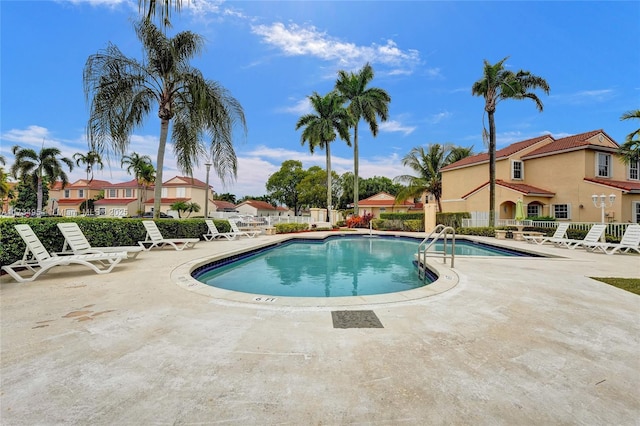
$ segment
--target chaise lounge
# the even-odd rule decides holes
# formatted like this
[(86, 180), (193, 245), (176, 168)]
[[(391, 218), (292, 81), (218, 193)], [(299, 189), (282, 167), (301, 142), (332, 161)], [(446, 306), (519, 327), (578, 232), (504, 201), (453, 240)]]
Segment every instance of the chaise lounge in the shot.
[[(109, 273), (120, 261), (127, 258), (127, 253), (125, 252), (82, 254), (74, 254), (66, 256), (51, 256), (29, 225), (25, 224), (13, 225), (26, 245), (26, 247), (23, 258), (9, 265), (2, 266), (2, 270), (6, 272), (17, 281), (21, 283), (34, 281), (37, 278), (51, 269), (58, 266), (66, 266), (74, 264), (82, 265), (87, 267), (99, 274)], [(24, 268), (32, 273), (32, 276), (23, 276), (19, 274), (17, 270), (23, 270)]]
[(213, 220), (207, 219), (206, 218), (205, 222), (208, 228), (208, 233), (204, 234), (203, 233), (203, 237), (206, 241), (210, 241), (214, 239), (218, 239), (225, 238), (228, 240), (234, 240), (239, 234), (232, 232), (221, 233), (217, 228)]
[(535, 243), (541, 245), (548, 242), (553, 243), (557, 242), (561, 240), (566, 240), (565, 235), (569, 227), (570, 223), (560, 223), (551, 237), (540, 236), (532, 235), (522, 235), (526, 242)]
[(626, 229), (620, 242), (618, 243), (594, 242), (584, 243), (585, 249), (592, 251), (601, 251), (609, 255), (615, 254), (617, 252), (623, 252), (627, 253), (633, 250), (640, 253), (640, 225), (636, 224), (631, 224)]
[(139, 246), (102, 247), (92, 247), (80, 228), (76, 222), (67, 222), (65, 223), (58, 223), (57, 225), (65, 239), (62, 251), (57, 254), (78, 254), (103, 253), (126, 252), (129, 259), (135, 259), (143, 250), (143, 248)]
[(240, 230), (237, 224), (234, 220), (230, 219), (228, 221), (230, 224), (232, 231), (232, 233), (236, 234), (238, 236), (246, 236), (250, 238), (254, 238), (257, 235), (261, 234), (261, 230), (253, 231), (244, 231)]
[(586, 236), (582, 240), (572, 239), (564, 238), (566, 239), (559, 239), (553, 242), (555, 245), (565, 247), (570, 249), (574, 249), (579, 247), (583, 247), (587, 244), (598, 242), (605, 231), (607, 226), (606, 224), (596, 224), (591, 227)]
[(144, 220), (142, 222), (147, 232), (146, 237), (144, 241), (139, 241), (138, 243), (146, 252), (154, 248), (163, 248), (167, 246), (171, 246), (176, 250), (180, 251), (186, 248), (193, 248), (200, 240), (197, 238), (178, 238), (168, 239), (163, 237), (154, 221), (150, 220)]

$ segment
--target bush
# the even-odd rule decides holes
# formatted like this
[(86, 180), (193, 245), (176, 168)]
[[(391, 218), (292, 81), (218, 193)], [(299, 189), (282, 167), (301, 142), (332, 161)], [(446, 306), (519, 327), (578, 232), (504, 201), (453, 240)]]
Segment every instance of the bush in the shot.
[(471, 235), (478, 236), (495, 237), (495, 229), (497, 228), (491, 227), (474, 227), (472, 228), (460, 228), (456, 229), (456, 233), (460, 235)]
[(462, 226), (462, 219), (467, 219), (471, 218), (471, 214), (468, 212), (455, 212), (451, 213), (436, 213), (436, 223), (441, 224), (452, 227), (456, 230)]
[(277, 234), (281, 234), (305, 231), (309, 229), (309, 225), (304, 223), (283, 223), (275, 225), (276, 231)]
[(352, 228), (368, 228), (370, 223), (373, 218), (372, 213), (366, 213), (362, 216), (355, 215), (347, 219), (347, 227)]
[(400, 221), (411, 220), (424, 220), (424, 213), (381, 213), (379, 218), (383, 219)]

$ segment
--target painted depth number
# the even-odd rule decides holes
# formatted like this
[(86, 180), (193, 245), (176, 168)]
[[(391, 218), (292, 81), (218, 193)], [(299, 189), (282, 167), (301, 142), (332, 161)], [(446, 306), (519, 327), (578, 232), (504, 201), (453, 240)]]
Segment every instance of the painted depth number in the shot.
[(253, 300), (257, 302), (274, 302), (278, 299), (274, 297), (255, 297)]

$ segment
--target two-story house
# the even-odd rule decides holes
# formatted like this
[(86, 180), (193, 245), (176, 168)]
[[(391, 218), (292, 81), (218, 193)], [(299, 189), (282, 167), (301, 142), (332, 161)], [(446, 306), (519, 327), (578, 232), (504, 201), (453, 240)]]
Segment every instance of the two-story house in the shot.
[[(607, 204), (606, 215), (609, 222), (640, 222), (640, 179), (638, 162), (625, 165), (617, 154), (618, 144), (601, 129), (558, 139), (546, 135), (512, 144), (496, 152), (496, 219), (514, 219), (516, 201), (522, 198), (528, 216), (551, 216), (557, 219), (579, 222), (601, 222), (601, 209), (593, 204), (592, 196), (604, 194), (609, 204), (610, 194), (615, 196), (611, 207)], [(460, 160), (442, 169), (442, 206), (444, 212), (487, 212), (489, 208), (489, 160), (487, 152)]]
[(144, 211), (144, 204), (146, 200), (152, 197), (154, 186), (141, 186), (135, 178), (127, 182), (106, 185), (104, 188), (104, 198), (94, 203), (96, 214), (101, 216), (116, 217), (125, 217), (137, 214)]
[[(161, 203), (161, 211), (166, 213), (170, 210), (170, 206), (174, 203), (180, 201), (190, 202), (198, 204), (203, 212), (206, 201), (211, 207), (213, 200), (213, 191), (210, 185), (208, 189), (206, 183), (194, 178), (182, 176), (176, 176), (164, 182), (162, 186)], [(145, 211), (153, 211), (154, 201), (154, 196), (152, 192), (151, 197), (144, 203)]]
[(58, 181), (50, 186), (49, 193), (48, 209), (50, 214), (58, 214), (64, 216), (76, 216), (79, 214), (94, 213), (87, 208), (81, 209), (83, 202), (93, 199), (98, 196), (105, 186), (111, 184), (107, 181), (95, 179), (91, 180), (84, 179), (80, 179), (62, 188), (62, 182)]

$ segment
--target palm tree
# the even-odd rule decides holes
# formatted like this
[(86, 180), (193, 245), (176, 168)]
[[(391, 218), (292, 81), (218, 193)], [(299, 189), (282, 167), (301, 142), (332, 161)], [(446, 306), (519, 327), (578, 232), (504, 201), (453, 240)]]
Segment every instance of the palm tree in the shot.
[(472, 155), (472, 148), (455, 147), (449, 144), (442, 145), (438, 144), (430, 144), (426, 150), (421, 146), (413, 148), (402, 160), (402, 164), (416, 172), (418, 176), (406, 175), (402, 175), (394, 178), (394, 181), (408, 185), (396, 195), (396, 202), (402, 202), (410, 198), (422, 197), (427, 192), (433, 195), (438, 205), (438, 210), (442, 211), (441, 201), (442, 187), (441, 168), (468, 156)]
[(67, 165), (69, 172), (73, 170), (73, 161), (65, 157), (60, 157), (61, 151), (57, 148), (47, 148), (43, 147), (38, 154), (34, 149), (24, 148), (16, 145), (11, 149), (14, 156), (14, 163), (11, 168), (11, 173), (14, 178), (22, 178), (28, 175), (32, 175), (33, 181), (37, 182), (37, 211), (42, 213), (43, 199), (43, 178), (47, 178), (48, 182), (54, 182), (60, 178), (63, 189), (68, 183), (68, 178), (63, 169), (61, 162)]
[(84, 154), (79, 152), (74, 154), (73, 157), (78, 167), (83, 163), (86, 167), (87, 180), (90, 182), (94, 179), (93, 172), (94, 167), (97, 166), (99, 170), (103, 170), (104, 166), (101, 155), (95, 151), (91, 150)]
[(527, 71), (520, 70), (516, 73), (505, 69), (504, 64), (509, 57), (505, 58), (493, 65), (484, 59), (484, 75), (472, 85), (472, 95), (485, 97), (485, 111), (488, 115), (489, 127), (488, 136), (486, 129), (483, 129), (483, 140), (488, 140), (490, 196), (489, 205), (489, 226), (493, 227), (495, 223), (495, 185), (496, 181), (495, 160), (496, 146), (495, 113), (497, 104), (502, 100), (511, 99), (530, 99), (534, 101), (539, 112), (543, 111), (543, 105), (537, 95), (530, 90), (541, 89), (547, 95), (550, 89), (548, 83), (542, 78), (534, 75)]
[[(199, 158), (210, 158), (219, 177), (224, 182), (229, 175), (235, 179), (237, 172), (237, 160), (232, 142), (234, 126), (240, 123), (246, 135), (246, 122), (242, 106), (227, 90), (216, 82), (204, 78), (200, 71), (189, 65), (189, 60), (201, 52), (204, 43), (202, 37), (189, 31), (179, 33), (173, 38), (168, 38), (151, 23), (144, 20), (135, 25), (137, 35), (143, 45), (145, 58), (143, 62), (126, 56), (112, 43), (105, 49), (89, 57), (86, 63), (83, 77), (85, 94), (91, 101), (89, 122), (87, 128), (88, 138), (92, 145), (101, 152), (109, 146), (119, 155), (126, 153), (129, 145), (130, 136), (135, 128), (142, 125), (154, 106), (158, 105), (158, 115), (160, 119), (160, 134), (157, 156), (154, 208), (154, 217), (159, 218), (164, 158), (170, 123), (172, 123), (172, 139), (175, 157), (182, 171), (190, 176)], [(206, 136), (211, 139), (208, 149), (201, 140)]]
[(351, 117), (347, 110), (343, 108), (344, 98), (335, 92), (331, 92), (322, 97), (315, 91), (309, 98), (312, 105), (315, 110), (316, 114), (307, 114), (301, 117), (296, 124), (296, 130), (305, 127), (301, 136), (301, 143), (303, 144), (308, 141), (310, 152), (313, 154), (315, 147), (325, 149), (326, 155), (327, 187), (327, 221), (331, 223), (330, 212), (332, 204), (332, 187), (331, 164), (330, 143), (336, 140), (336, 132), (350, 147), (349, 134), (349, 126)]
[[(142, 198), (146, 191), (141, 190), (148, 180), (150, 174), (152, 175), (156, 172), (151, 162), (151, 158), (147, 155), (141, 155), (135, 152), (131, 153), (133, 154), (123, 156), (121, 160), (121, 168), (126, 167), (127, 174), (133, 174), (137, 184), (138, 196), (138, 212), (141, 211)], [(155, 181), (155, 176), (153, 178)]]
[(376, 138), (378, 131), (378, 127), (376, 116), (383, 122), (387, 120), (388, 116), (388, 105), (391, 99), (387, 92), (382, 89), (373, 87), (368, 89), (367, 86), (375, 75), (373, 69), (368, 62), (358, 73), (348, 73), (342, 70), (338, 72), (338, 79), (335, 85), (336, 90), (349, 102), (348, 109), (351, 114), (353, 119), (352, 124), (354, 131), (353, 145), (354, 147), (354, 214), (358, 215), (358, 167), (359, 169), (358, 126), (362, 118), (368, 124), (372, 134)]
[[(623, 161), (627, 164), (634, 162), (640, 161), (640, 129), (638, 129), (627, 135), (624, 143), (620, 147), (618, 151)], [(621, 120), (640, 119), (640, 109), (626, 112), (621, 116)]]
[(138, 0), (139, 12), (146, 11), (146, 15), (145, 20), (150, 21), (157, 14), (159, 14), (160, 21), (163, 23), (164, 27), (171, 27), (170, 18), (172, 4), (176, 12), (179, 12), (182, 6), (182, 0)]

